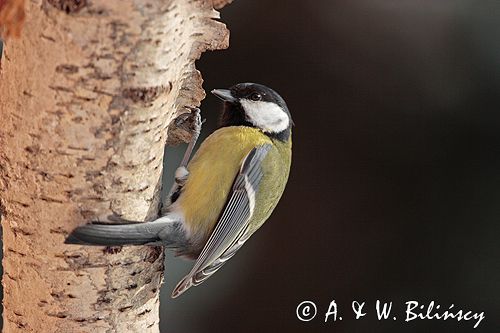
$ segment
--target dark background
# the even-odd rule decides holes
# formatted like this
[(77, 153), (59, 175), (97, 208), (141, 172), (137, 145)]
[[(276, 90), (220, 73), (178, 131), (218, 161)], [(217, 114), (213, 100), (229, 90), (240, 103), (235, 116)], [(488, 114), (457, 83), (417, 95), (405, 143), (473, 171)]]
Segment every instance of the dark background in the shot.
[[(197, 64), (205, 79), (204, 89), (225, 88), (239, 82), (256, 82), (266, 84), (278, 91), (287, 101), (296, 125), (293, 131), (294, 154), (290, 180), (282, 200), (270, 219), (230, 262), (209, 280), (175, 300), (169, 298), (172, 289), (193, 264), (169, 255), (161, 303), (161, 331), (179, 333), (218, 332), (349, 332), (500, 332), (500, 258), (500, 0), (365, 0), (265, 1), (237, 0), (222, 10), (222, 20), (231, 29), (231, 45), (229, 50), (205, 53)], [(444, 309), (455, 303), (455, 308), (485, 313), (486, 317), (475, 331), (474, 322), (416, 320), (404, 323), (404, 302), (411, 300), (426, 304), (433, 300)], [(209, 95), (202, 107), (205, 123), (204, 136), (215, 130), (220, 103)], [(316, 318), (309, 322), (299, 322), (295, 313), (297, 305), (304, 300), (314, 301), (319, 309)], [(376, 299), (392, 303), (397, 320), (376, 321), (374, 306)], [(167, 148), (166, 171), (169, 180), (183, 152), (183, 147)], [(343, 321), (324, 323), (324, 316), (331, 300), (336, 300)], [(366, 301), (366, 317), (355, 321), (350, 306), (353, 300)]]
[[(268, 222), (227, 265), (205, 283), (173, 301), (168, 298), (171, 290), (192, 264), (169, 256), (162, 302), (161, 332), (500, 332), (500, 253), (499, 249), (500, 181), (500, 1), (452, 0), (276, 1), (238, 0), (222, 10), (222, 19), (232, 32), (229, 50), (205, 53), (197, 64), (205, 79), (204, 89), (224, 88), (239, 82), (256, 82), (268, 85), (278, 91), (287, 101), (296, 125), (293, 131), (294, 154), (290, 180), (282, 200)], [(453, 303), (457, 309), (485, 312), (486, 318), (475, 331), (473, 322), (415, 320), (404, 323), (404, 303), (410, 299), (426, 304), (433, 300), (446, 310)], [(203, 114), (208, 120), (204, 129), (206, 135), (213, 130), (220, 105), (214, 96), (208, 96), (202, 106)], [(315, 301), (319, 315), (309, 323), (300, 322), (295, 315), (296, 306), (303, 300)], [(394, 302), (394, 313), (399, 320), (376, 321), (374, 306), (376, 299)], [(342, 321), (324, 323), (324, 313), (333, 298), (340, 307)], [(366, 301), (367, 317), (354, 321), (350, 305), (352, 300)], [(168, 172), (172, 174), (178, 150), (167, 150)]]

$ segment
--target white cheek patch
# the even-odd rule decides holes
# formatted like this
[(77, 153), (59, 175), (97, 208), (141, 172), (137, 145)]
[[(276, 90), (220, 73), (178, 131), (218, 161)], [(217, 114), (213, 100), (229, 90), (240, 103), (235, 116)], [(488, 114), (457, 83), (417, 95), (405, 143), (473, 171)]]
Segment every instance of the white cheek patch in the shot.
[(255, 101), (243, 99), (240, 102), (245, 111), (247, 118), (247, 120), (257, 127), (262, 129), (263, 131), (271, 133), (279, 133), (289, 128), (290, 120), (286, 112), (281, 107), (274, 103), (262, 101)]

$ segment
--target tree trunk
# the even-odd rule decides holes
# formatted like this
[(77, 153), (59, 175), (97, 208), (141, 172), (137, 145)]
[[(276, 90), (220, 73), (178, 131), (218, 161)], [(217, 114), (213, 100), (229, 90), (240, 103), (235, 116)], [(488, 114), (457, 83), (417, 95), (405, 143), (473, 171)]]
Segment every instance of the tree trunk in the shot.
[(114, 213), (131, 220), (152, 220), (158, 215), (163, 153), (169, 124), (178, 114), (186, 112), (183, 106), (197, 106), (205, 95), (201, 87), (201, 76), (194, 66), (194, 62), (204, 50), (224, 48), (228, 46), (228, 32), (223, 24), (216, 21), (218, 14), (213, 5), (221, 7), (225, 1), (193, 0), (35, 0), (26, 2), (26, 19), (20, 39), (10, 38), (5, 42), (0, 74), (0, 208), (3, 237), (4, 332), (159, 332), (159, 289), (163, 280), (164, 260), (162, 248), (145, 246), (110, 249), (63, 244), (66, 235), (75, 227), (97, 216)]

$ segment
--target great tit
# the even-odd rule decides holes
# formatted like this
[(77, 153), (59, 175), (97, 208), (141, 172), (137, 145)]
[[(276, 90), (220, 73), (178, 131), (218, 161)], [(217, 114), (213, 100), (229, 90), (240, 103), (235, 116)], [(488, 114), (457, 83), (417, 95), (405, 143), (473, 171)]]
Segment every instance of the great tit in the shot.
[(205, 139), (186, 168), (180, 167), (176, 173), (178, 185), (173, 194), (165, 215), (153, 221), (122, 224), (104, 224), (92, 223), (78, 227), (66, 238), (66, 243), (114, 246), (119, 245), (161, 245), (175, 250), (177, 254), (197, 259), (194, 266), (187, 276), (182, 279), (172, 293), (174, 299), (192, 286), (198, 285), (208, 278), (233, 256), (256, 230), (268, 219), (281, 197), (288, 179), (291, 162), (291, 128), (293, 123), (287, 105), (281, 96), (273, 90), (263, 85), (252, 83), (239, 83), (228, 89), (216, 89), (211, 92), (223, 101), (223, 111), (220, 120), (220, 128)]

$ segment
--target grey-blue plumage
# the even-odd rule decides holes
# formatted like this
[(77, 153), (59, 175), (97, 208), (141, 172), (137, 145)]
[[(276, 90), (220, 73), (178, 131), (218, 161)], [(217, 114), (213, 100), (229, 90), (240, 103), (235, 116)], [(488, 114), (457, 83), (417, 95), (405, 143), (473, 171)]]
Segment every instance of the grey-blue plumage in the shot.
[(65, 243), (70, 244), (79, 244), (109, 246), (130, 245), (149, 245), (180, 246), (185, 240), (184, 230), (181, 222), (177, 221), (170, 216), (167, 215), (152, 222), (140, 222), (116, 224), (93, 223), (77, 227), (67, 238)]

